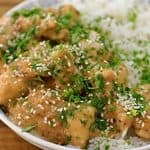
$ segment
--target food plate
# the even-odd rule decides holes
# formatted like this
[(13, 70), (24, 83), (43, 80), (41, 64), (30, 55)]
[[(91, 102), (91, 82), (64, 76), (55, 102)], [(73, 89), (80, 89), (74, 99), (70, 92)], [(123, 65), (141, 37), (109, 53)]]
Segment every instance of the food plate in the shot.
[[(3, 122), (16, 133), (21, 137), (27, 141), (40, 148), (46, 150), (77, 150), (77, 148), (70, 147), (64, 146), (63, 146), (49, 142), (42, 138), (28, 133), (22, 132), (22, 129), (17, 126), (13, 123), (11, 121), (8, 116), (6, 116), (0, 109), (0, 120)], [(23, 9), (24, 8), (28, 9), (29, 8), (41, 6), (39, 7), (45, 7), (54, 6), (56, 7), (62, 4), (61, 0), (44, 0), (44, 3), (43, 0), (29, 0), (31, 1), (26, 1), (20, 4), (9, 11), (4, 15), (10, 16), (8, 15), (10, 15), (17, 10)], [(133, 149), (129, 149), (132, 150), (150, 150), (150, 145), (147, 145), (145, 146)]]

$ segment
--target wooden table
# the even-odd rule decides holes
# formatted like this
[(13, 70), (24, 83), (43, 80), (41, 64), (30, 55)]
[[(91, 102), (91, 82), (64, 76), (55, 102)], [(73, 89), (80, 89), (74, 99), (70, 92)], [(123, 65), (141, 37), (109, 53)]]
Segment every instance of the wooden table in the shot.
[[(28, 143), (19, 137), (12, 131), (6, 126), (1, 122), (0, 123), (0, 150), (39, 150), (39, 149)], [(20, 0), (0, 0), (0, 16), (5, 12), (15, 5), (19, 3), (20, 2), (22, 1)]]

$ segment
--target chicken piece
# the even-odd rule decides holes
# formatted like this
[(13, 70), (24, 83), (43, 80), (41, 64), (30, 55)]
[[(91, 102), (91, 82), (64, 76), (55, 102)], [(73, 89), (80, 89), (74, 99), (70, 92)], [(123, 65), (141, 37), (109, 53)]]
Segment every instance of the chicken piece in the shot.
[(0, 74), (1, 74), (3, 67), (4, 64), (2, 60), (0, 58)]
[(7, 106), (8, 102), (15, 99), (16, 98), (21, 96), (22, 95), (26, 94), (28, 91), (28, 89), (29, 79), (21, 76), (16, 76), (12, 70), (11, 69), (7, 69), (7, 71), (1, 74), (0, 77), (0, 105), (4, 105)]
[(64, 126), (58, 116), (60, 111), (56, 111), (63, 108), (66, 104), (67, 103), (59, 98), (61, 97), (57, 95), (59, 94), (53, 90), (41, 88), (39, 89), (33, 89), (27, 97), (22, 100), (22, 98), (19, 98), (16, 106), (13, 106), (9, 109), (10, 115), (13, 121), (20, 126), (24, 128), (32, 125), (36, 125), (35, 131), (40, 135), (45, 137), (51, 141), (60, 144), (66, 144), (67, 142), (67, 137)]
[(59, 11), (59, 16), (62, 17), (68, 16), (70, 18), (68, 26), (68, 28), (70, 28), (79, 21), (80, 17), (80, 13), (79, 12), (74, 6), (70, 5), (64, 5), (60, 7), (58, 11)]
[(144, 117), (142, 117), (138, 119), (135, 119), (133, 126), (134, 126), (135, 131), (136, 135), (137, 135), (142, 138), (149, 139), (150, 139), (150, 112)]
[(2, 48), (3, 48), (7, 47), (8, 43), (8, 41), (12, 39), (16, 36), (16, 32), (14, 31), (16, 31), (13, 25), (12, 26), (12, 21), (10, 17), (9, 17), (4, 16), (0, 18), (0, 43)]
[(33, 70), (29, 64), (31, 63), (27, 61), (26, 61), (22, 58), (20, 59), (16, 59), (14, 62), (7, 66), (7, 67), (0, 76), (0, 104), (3, 105), (7, 106), (8, 102), (12, 100), (13, 101), (18, 97), (20, 97), (22, 95), (26, 95), (28, 92), (29, 86), (30, 88), (31, 80), (37, 75), (35, 71)]
[(104, 82), (104, 95), (108, 97), (112, 96), (111, 95), (111, 92), (113, 88), (113, 83), (116, 82), (119, 84), (125, 84), (127, 82), (128, 74), (128, 70), (127, 70), (125, 65), (121, 64), (123, 65), (118, 66), (118, 69), (116, 70), (114, 70), (110, 68), (105, 68), (97, 66), (94, 67), (92, 71), (91, 71), (87, 74), (88, 78), (91, 78), (92, 80), (92, 86), (98, 88), (95, 81), (97, 81), (97, 78), (99, 75), (103, 77), (101, 80), (105, 80), (100, 82)]
[(8, 24), (10, 20), (10, 18), (5, 16), (4, 16), (0, 18), (0, 26), (4, 26)]
[(145, 100), (146, 98), (149, 102), (150, 100), (150, 84), (142, 84), (144, 85), (140, 85), (136, 90), (136, 92), (140, 94), (145, 97)]
[[(73, 63), (73, 59), (71, 54), (68, 50), (68, 49), (63, 48), (65, 49), (57, 49), (48, 56), (47, 57), (47, 58), (42, 56), (41, 58), (41, 62), (37, 62), (35, 63), (36, 67), (35, 68), (33, 63), (32, 65), (32, 58), (31, 60), (25, 57), (20, 59), (16, 59), (12, 64), (10, 64), (9, 70), (0, 75), (0, 85), (1, 89), (0, 94), (0, 104), (7, 105), (7, 104), (10, 98), (11, 99), (13, 100), (17, 97), (22, 95), (22, 94), (27, 92), (29, 87), (29, 81), (31, 84), (31, 80), (33, 82), (35, 77), (37, 76), (48, 77), (52, 77), (56, 80), (57, 84), (65, 84), (69, 82), (72, 76), (75, 72), (75, 67)], [(40, 67), (41, 65), (42, 63), (42, 67)], [(10, 93), (8, 94), (5, 93)]]
[(82, 50), (84, 50), (89, 60), (92, 64), (96, 64), (97, 62), (105, 64), (103, 63), (108, 61), (106, 60), (109, 60), (111, 55), (110, 56), (111, 52), (106, 53), (108, 54), (103, 53), (101, 44), (98, 42), (97, 42), (90, 40), (82, 40), (79, 45)]
[[(76, 73), (77, 72), (76, 68), (74, 64), (74, 58), (70, 51), (68, 46), (67, 45), (63, 45), (55, 47), (50, 51), (47, 52), (47, 48), (44, 43), (40, 43), (30, 50), (29, 56), (20, 58), (22, 59), (18, 59), (13, 63), (23, 75), (32, 78), (38, 75), (38, 76), (47, 77), (54, 77), (52, 78), (56, 80), (57, 84), (58, 82), (62, 84), (67, 83), (71, 80), (72, 75)], [(66, 75), (67, 73), (67, 77)]]
[(54, 41), (67, 41), (69, 37), (69, 31), (66, 29), (60, 29), (58, 32), (58, 26), (59, 28), (56, 18), (53, 16), (48, 19), (46, 18), (42, 20), (41, 21), (41, 22), (39, 26), (38, 37), (43, 38), (44, 38)]
[(71, 138), (70, 144), (74, 145), (75, 146), (79, 146), (80, 148), (84, 148), (86, 145), (90, 136), (90, 128), (92, 124), (95, 120), (95, 116), (96, 110), (95, 108), (91, 106), (86, 106), (88, 107), (84, 107), (74, 112), (74, 117), (72, 118), (68, 118), (68, 127), (67, 132), (68, 134)]
[(94, 63), (95, 63), (100, 60), (100, 56), (102, 55), (101, 46), (102, 45), (98, 42), (90, 40), (82, 40), (79, 44), (80, 48), (84, 51), (85, 51), (85, 52), (87, 56), (93, 64)]
[(48, 19), (43, 19), (41, 22), (40, 26), (39, 27), (38, 37), (43, 38), (44, 38), (54, 41), (67, 41), (69, 38), (69, 31), (66, 29), (60, 29), (58, 32), (58, 24), (55, 18), (52, 17), (51, 19), (47, 20)]
[(150, 84), (143, 84), (145, 85), (140, 85), (136, 90), (136, 92), (140, 94), (145, 97), (145, 98), (148, 102), (147, 108), (147, 112), (146, 112), (145, 116), (141, 116), (141, 117), (135, 119), (133, 124), (135, 131), (135, 132), (139, 137), (147, 139), (150, 139)]
[(109, 82), (113, 82), (115, 80), (116, 76), (115, 72), (111, 69), (103, 69), (102, 71), (102, 75), (105, 81), (111, 83)]
[(28, 29), (33, 26), (33, 22), (32, 21), (30, 17), (30, 19), (22, 16), (18, 18), (15, 23), (16, 27), (19, 32), (24, 32)]
[(113, 87), (113, 83), (116, 79), (116, 75), (115, 71), (111, 70), (113, 69), (107, 68), (108, 69), (100, 67), (99, 69), (99, 66), (95, 66), (97, 67), (93, 68), (93, 70), (89, 72), (87, 76), (91, 79), (91, 83), (93, 87), (102, 91), (104, 91), (101, 93), (107, 97), (110, 97), (111, 96), (111, 92)]
[(118, 84), (125, 84), (127, 82), (128, 76), (128, 71), (125, 65), (123, 64), (119, 66), (116, 72), (116, 80)]
[(12, 63), (9, 65), (12, 70), (15, 71), (16, 71), (16, 73), (20, 76), (30, 79), (32, 79), (38, 75), (40, 75), (32, 68), (31, 63), (31, 62), (26, 60), (29, 58), (21, 57), (23, 58), (17, 59)]
[[(68, 29), (74, 25), (78, 21), (80, 16), (78, 12), (73, 6), (69, 5), (65, 5), (61, 7), (60, 8), (59, 10), (51, 9), (47, 10), (53, 14), (49, 17), (47, 17), (41, 21), (41, 25), (40, 23), (39, 28), (38, 37), (43, 38), (45, 38), (54, 41), (58, 42), (61, 41), (68, 41), (70, 36), (69, 30)], [(67, 18), (69, 17), (71, 19), (68, 19), (69, 23), (68, 22), (67, 26), (63, 26), (61, 21), (64, 16), (65, 18), (67, 14), (68, 15)]]
[(85, 51), (86, 54), (88, 58), (92, 63), (97, 64), (97, 63), (104, 64), (108, 63), (112, 58), (113, 54), (113, 52), (111, 51), (106, 51), (108, 52), (103, 51), (103, 47), (104, 47), (103, 43), (101, 43), (98, 41), (100, 34), (94, 31), (90, 31), (88, 38), (89, 39), (84, 39), (80, 41), (79, 45), (81, 49), (81, 50)]
[(102, 75), (105, 81), (105, 91), (104, 95), (108, 97), (112, 96), (111, 95), (111, 92), (113, 87), (113, 83), (116, 79), (116, 75), (114, 71), (111, 69), (103, 69), (102, 71)]
[(0, 56), (0, 74), (1, 74), (6, 71), (7, 67), (7, 66), (1, 58)]
[(50, 13), (55, 16), (58, 15), (58, 9), (50, 7), (51, 8), (46, 9), (46, 12)]
[(106, 109), (104, 113), (104, 117), (109, 120), (112, 124), (119, 132), (120, 134), (121, 132), (121, 138), (124, 138), (127, 133), (128, 130), (131, 126), (133, 122), (133, 118), (127, 115), (127, 113), (121, 105), (114, 102), (113, 104), (109, 105), (106, 106)]
[[(66, 48), (68, 47), (64, 45), (63, 47), (56, 47), (56, 50), (53, 51), (51, 55), (51, 59), (52, 57), (50, 64), (51, 64), (50, 71), (51, 69), (51, 73), (54, 78), (55, 79), (61, 83), (66, 83), (70, 82), (71, 79), (73, 74), (74, 74), (78, 71), (77, 70), (74, 64), (74, 58), (70, 51), (69, 53), (69, 48)], [(67, 77), (66, 75), (67, 73)]]

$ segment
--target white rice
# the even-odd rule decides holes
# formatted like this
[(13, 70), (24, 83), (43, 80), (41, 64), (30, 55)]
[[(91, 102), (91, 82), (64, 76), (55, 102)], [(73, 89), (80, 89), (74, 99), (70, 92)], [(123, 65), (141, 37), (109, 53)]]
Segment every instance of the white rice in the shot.
[[(121, 140), (115, 139), (111, 139), (100, 137), (100, 138), (98, 137), (96, 138), (95, 138), (91, 140), (90, 141), (90, 146), (89, 144), (88, 150), (127, 150), (143, 146), (147, 144), (150, 144), (150, 143), (146, 142), (144, 142), (140, 139), (136, 137), (131, 137), (127, 140), (119, 139)], [(110, 149), (107, 149), (108, 148)]]

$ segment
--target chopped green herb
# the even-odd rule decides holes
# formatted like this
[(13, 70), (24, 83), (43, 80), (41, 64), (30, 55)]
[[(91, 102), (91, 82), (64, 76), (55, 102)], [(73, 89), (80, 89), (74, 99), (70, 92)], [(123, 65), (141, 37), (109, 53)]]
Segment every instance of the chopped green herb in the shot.
[(96, 119), (92, 127), (92, 129), (98, 129), (102, 131), (103, 131), (107, 128), (108, 124), (108, 123), (105, 119), (101, 119), (97, 118)]
[(69, 89), (65, 89), (62, 94), (63, 97), (67, 99), (69, 99), (71, 96), (72, 95), (76, 94), (74, 93), (75, 91), (71, 88), (67, 88)]
[(103, 91), (105, 86), (105, 82), (103, 76), (100, 74), (98, 74), (94, 79), (93, 77), (94, 84), (96, 88), (97, 89), (101, 91)]
[(9, 45), (8, 44), (8, 48), (7, 50), (3, 55), (3, 59), (8, 63), (12, 62), (14, 59), (18, 58), (19, 55), (24, 52), (27, 51), (27, 46), (31, 39), (32, 39), (36, 32), (36, 28), (32, 27), (34, 28), (31, 28), (27, 31), (23, 33), (20, 34), (19, 37), (18, 36), (15, 40), (11, 41)]
[(52, 77), (56, 77), (58, 74), (59, 73), (62, 71), (61, 69), (57, 68), (58, 67), (54, 64), (53, 64), (50, 66), (49, 67)]
[(108, 145), (105, 145), (105, 150), (109, 150), (110, 149), (110, 145), (106, 144)]
[(74, 116), (74, 110), (72, 109), (68, 110), (65, 111), (64, 109), (59, 115), (59, 117), (64, 127), (65, 126), (66, 127), (68, 122), (67, 119), (69, 118), (73, 118)]
[(90, 98), (91, 102), (92, 105), (96, 108), (97, 108), (98, 113), (99, 112), (103, 112), (103, 110), (105, 106), (107, 103), (107, 99), (105, 98), (98, 98), (93, 96), (93, 97)]
[(128, 101), (130, 99), (132, 100), (134, 105), (135, 105), (134, 107), (129, 109), (130, 115), (133, 117), (137, 116), (141, 116), (143, 113), (144, 112), (147, 110), (147, 102), (143, 96), (135, 92), (129, 88), (123, 85), (119, 86), (120, 85), (115, 85), (114, 83), (114, 88), (116, 92), (117, 90), (120, 95), (121, 93), (121, 95), (126, 97), (125, 101)]
[(87, 124), (88, 120), (84, 120), (82, 119), (80, 120), (81, 124), (83, 124), (85, 127)]
[(23, 97), (21, 97), (17, 99), (19, 104), (23, 104), (26, 100), (27, 102), (27, 98)]
[(146, 67), (148, 68), (144, 68), (142, 71), (142, 74), (140, 78), (141, 79), (141, 83), (146, 84), (150, 84), (150, 67)]
[(35, 8), (28, 10), (29, 9), (25, 9), (14, 12), (12, 15), (13, 18), (17, 19), (19, 16), (30, 17), (37, 15), (40, 15), (42, 11), (42, 9), (40, 8)]
[(112, 107), (107, 111), (111, 112), (115, 112), (117, 110), (117, 106), (116, 105), (112, 105)]
[(128, 21), (133, 22), (133, 23), (136, 22), (138, 15), (137, 9), (134, 8), (132, 9), (128, 12)]
[(79, 74), (76, 74), (72, 76), (72, 83), (76, 89), (76, 91), (82, 91), (80, 90), (89, 91), (90, 86), (87, 79), (83, 77), (83, 76)]
[(22, 129), (23, 132), (30, 132), (36, 128), (38, 126), (36, 125), (32, 125), (28, 126)]
[[(147, 110), (147, 105), (148, 107), (147, 102), (144, 97), (137, 93), (133, 92), (132, 91), (132, 95), (135, 100), (135, 101), (138, 107), (139, 105), (139, 108), (134, 109), (137, 111), (134, 111), (133, 115), (134, 115), (138, 116), (143, 114), (143, 112)], [(132, 111), (133, 113), (133, 110)]]
[(112, 54), (113, 56), (112, 57), (109, 61), (109, 66), (113, 68), (121, 64), (122, 60), (120, 54), (120, 50), (116, 48), (113, 52)]
[(88, 29), (83, 25), (79, 23), (80, 24), (77, 24), (71, 28), (70, 32), (71, 34), (71, 43), (74, 44), (78, 43), (81, 39), (86, 39), (88, 36)]
[(67, 136), (67, 143), (70, 143), (72, 139), (72, 136)]
[(82, 99), (80, 95), (81, 94), (71, 88), (68, 88), (67, 90), (66, 88), (62, 94), (63, 97), (69, 102), (73, 102), (77, 104), (78, 102), (79, 104)]
[(58, 21), (59, 26), (62, 28), (68, 28), (69, 25), (71, 20), (72, 20), (72, 16), (69, 12), (68, 14), (63, 15), (65, 16), (60, 16), (57, 21)]
[(40, 82), (41, 83), (45, 83), (45, 81), (39, 76), (38, 75), (35, 79), (35, 80)]
[(126, 142), (129, 146), (131, 143), (132, 143), (130, 139), (127, 139)]

